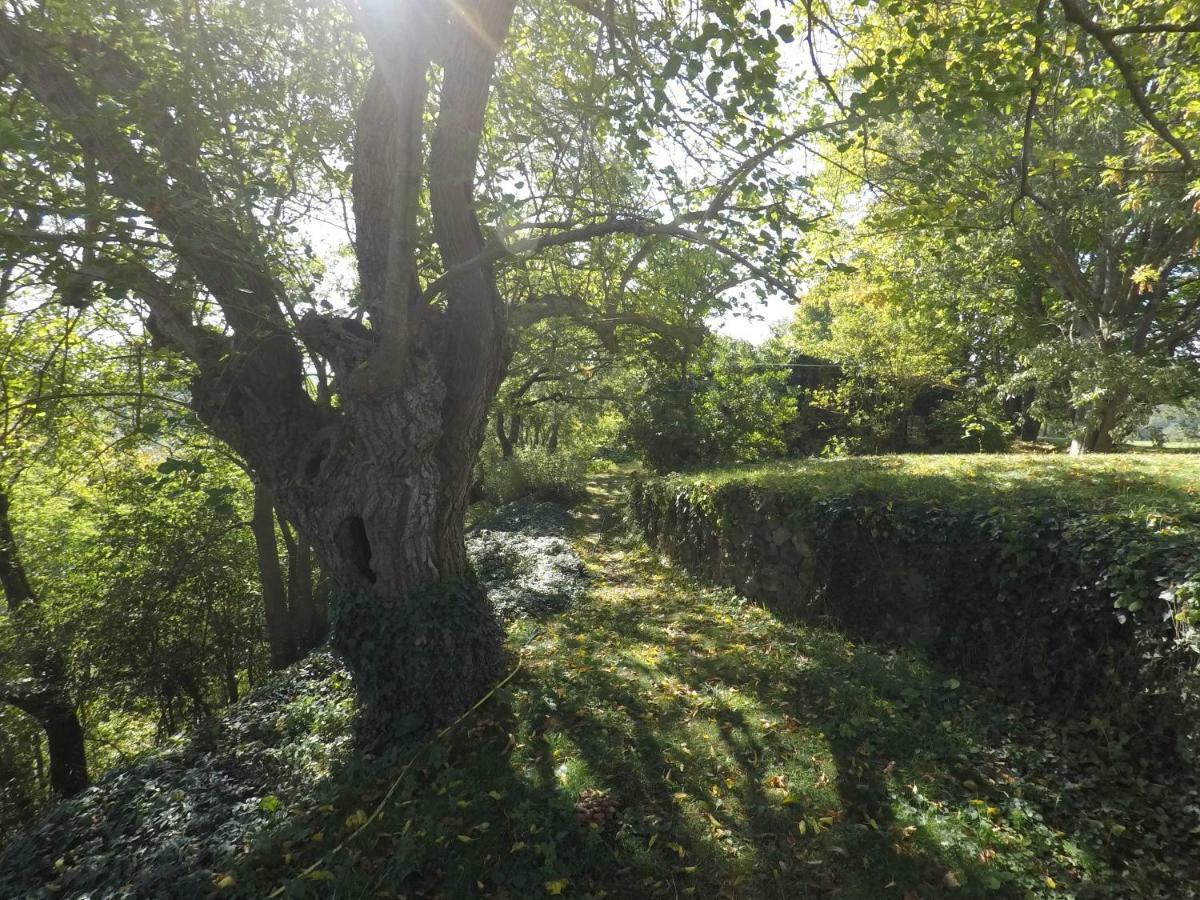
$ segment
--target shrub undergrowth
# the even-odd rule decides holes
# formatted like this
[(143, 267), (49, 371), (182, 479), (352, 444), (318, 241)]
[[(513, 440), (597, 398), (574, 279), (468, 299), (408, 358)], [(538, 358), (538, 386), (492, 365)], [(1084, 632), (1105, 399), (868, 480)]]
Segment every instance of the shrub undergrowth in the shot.
[(492, 503), (503, 504), (526, 498), (538, 501), (572, 505), (586, 495), (586, 482), (588, 471), (588, 461), (581, 457), (559, 452), (551, 453), (544, 450), (519, 450), (516, 455), (508, 459), (502, 459), (484, 467), (482, 479), (484, 494)]

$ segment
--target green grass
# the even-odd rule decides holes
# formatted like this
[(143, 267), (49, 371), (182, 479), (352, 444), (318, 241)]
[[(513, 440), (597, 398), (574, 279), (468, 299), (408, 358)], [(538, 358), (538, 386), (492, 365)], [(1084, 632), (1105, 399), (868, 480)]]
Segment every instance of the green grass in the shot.
[(968, 498), (983, 498), (993, 503), (1045, 502), (1080, 508), (1130, 513), (1155, 512), (1171, 515), (1200, 511), (1200, 454), (1131, 453), (1077, 457), (1023, 454), (987, 455), (918, 455), (817, 459), (708, 470), (672, 476), (681, 480), (703, 480), (717, 485), (752, 482), (768, 489), (829, 495), (865, 492), (884, 493), (893, 498), (953, 502)]
[[(1099, 725), (1051, 719), (1035, 708), (1003, 706), (953, 673), (937, 672), (913, 656), (853, 645), (835, 632), (787, 623), (727, 592), (706, 588), (619, 537), (611, 480), (582, 511), (576, 542), (598, 579), (591, 598), (543, 624), (523, 623), (510, 635), (514, 649), (528, 643), (522, 671), (477, 713), (422, 754), (381, 816), (332, 859), (325, 855), (377, 804), (413, 751), (400, 747), (353, 763), (309, 798), (285, 798), (284, 824), (243, 847), (222, 893), (261, 897), (285, 883), (290, 896), (445, 898), (834, 898), (873, 900), (939, 897), (1186, 897), (1198, 882), (1193, 773), (1157, 772), (1153, 761), (1129, 759)], [(602, 827), (577, 822), (575, 803), (585, 790), (603, 791), (618, 810)], [(294, 879), (305, 866), (316, 863), (314, 877)], [(852, 470), (832, 462), (807, 471)]]

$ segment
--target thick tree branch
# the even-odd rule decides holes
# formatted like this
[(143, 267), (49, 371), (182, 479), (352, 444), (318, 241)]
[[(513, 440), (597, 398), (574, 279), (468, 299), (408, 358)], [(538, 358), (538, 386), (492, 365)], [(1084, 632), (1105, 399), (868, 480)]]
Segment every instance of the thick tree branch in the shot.
[(1116, 27), (1103, 29), (1105, 34), (1112, 36), (1159, 34), (1193, 34), (1200, 33), (1200, 18), (1191, 22), (1175, 24), (1169, 23), (1150, 23)]
[[(463, 262), (479, 257), (484, 250), (484, 239), (475, 213), (474, 192), (485, 114), (489, 100), (496, 57), (510, 26), (516, 0), (462, 0), (454, 3), (436, 128), (430, 145), (429, 193), (434, 235), (446, 272), (441, 284), (447, 291), (446, 342), (439, 362), (446, 387), (440, 455), (450, 483), (467, 485), (470, 471), (457, 469), (471, 463), (481, 435), (482, 416), (500, 385), (507, 362), (503, 304), (489, 263), (462, 268)], [(467, 503), (465, 493), (454, 502)], [(424, 310), (423, 296), (416, 304)]]
[(117, 262), (111, 268), (112, 274), (125, 283), (148, 304), (151, 313), (147, 326), (152, 336), (158, 341), (175, 347), (203, 368), (212, 364), (218, 354), (229, 349), (229, 342), (221, 335), (194, 322), (191, 298), (141, 264), (132, 262)]
[(187, 267), (214, 297), (234, 335), (218, 359), (209, 350), (224, 348), (193, 323), (182, 298), (145, 271), (135, 271), (134, 280), (150, 304), (159, 334), (182, 348), (199, 364), (202, 376), (193, 383), (193, 404), (200, 417), (259, 471), (281, 473), (294, 471), (312, 436), (328, 424), (328, 418), (306, 391), (302, 356), (288, 328), (280, 302), (284, 294), (267, 264), (268, 255), (255, 236), (239, 227), (236, 214), (224, 209), (218, 199), (198, 193), (195, 186), (204, 180), (173, 177), (171, 167), (183, 164), (182, 159), (157, 161), (145, 148), (154, 146), (153, 136), (131, 136), (112, 115), (102, 113), (66, 67), (48, 49), (44, 37), (0, 12), (0, 60), (9, 66), (24, 86), (110, 176), (109, 191), (145, 211)]
[(389, 0), (361, 0), (351, 5), (373, 55), (376, 67), (357, 115), (352, 187), (359, 275), (365, 304), (381, 337), (382, 353), (395, 365), (403, 358), (410, 331), (410, 305), (416, 292), (418, 236), (417, 222), (423, 167), (424, 114), (428, 95), (428, 74), (438, 33), (440, 3), (396, 3)]
[(634, 312), (623, 312), (611, 315), (600, 315), (579, 295), (556, 294), (540, 296), (536, 300), (514, 307), (510, 314), (510, 322), (519, 329), (549, 318), (568, 318), (593, 331), (606, 345), (607, 349), (613, 349), (615, 327), (622, 325), (636, 326), (674, 341), (684, 346), (696, 346), (702, 341), (704, 334), (702, 329), (669, 323), (653, 316)]
[(209, 288), (235, 331), (256, 332), (265, 326), (282, 328), (282, 315), (276, 302), (278, 287), (261, 265), (261, 254), (247, 253), (247, 248), (256, 249), (256, 240), (240, 231), (227, 215), (221, 213), (211, 197), (198, 196), (193, 188), (172, 185), (161, 171), (132, 145), (128, 137), (109, 116), (101, 115), (93, 101), (83, 92), (67, 69), (44, 48), (46, 42), (41, 35), (0, 13), (0, 60), (14, 72), (26, 89), (55, 116), (90, 156), (94, 157), (110, 174), (114, 193), (145, 211)]
[(758, 278), (790, 297), (794, 296), (793, 288), (751, 260), (745, 255), (698, 231), (673, 223), (657, 223), (637, 218), (612, 218), (542, 236), (523, 239), (509, 243), (499, 240), (492, 241), (476, 256), (453, 266), (426, 288), (422, 300), (430, 303), (457, 278), (482, 267), (491, 266), (507, 258), (528, 255), (550, 248), (588, 241), (598, 238), (618, 234), (648, 237), (662, 236), (675, 238), (712, 249), (746, 268)]
[(1194, 167), (1193, 156), (1185, 143), (1174, 134), (1153, 108), (1145, 91), (1137, 76), (1114, 37), (1117, 32), (1105, 29), (1090, 16), (1078, 0), (1060, 0), (1067, 19), (1078, 26), (1098, 42), (1121, 74), (1131, 98), (1144, 119), (1159, 136), (1178, 153), (1188, 171)]
[(299, 335), (310, 351), (323, 357), (328, 361), (336, 377), (345, 378), (370, 357), (379, 345), (379, 335), (356, 320), (338, 316), (322, 315), (310, 311), (300, 320)]

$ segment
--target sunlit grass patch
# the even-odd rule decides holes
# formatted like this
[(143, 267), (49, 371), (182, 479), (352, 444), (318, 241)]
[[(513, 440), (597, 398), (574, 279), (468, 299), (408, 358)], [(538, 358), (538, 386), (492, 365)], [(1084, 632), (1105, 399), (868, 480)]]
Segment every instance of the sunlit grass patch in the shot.
[(883, 492), (897, 499), (952, 501), (967, 498), (987, 498), (994, 502), (1016, 502), (1036, 496), (1041, 502), (1056, 502), (1077, 508), (1100, 507), (1121, 513), (1195, 512), (1200, 502), (1200, 454), (1128, 453), (1076, 457), (1019, 454), (915, 455), (795, 460), (764, 465), (720, 468), (674, 476), (680, 480), (697, 480), (716, 485), (748, 483), (783, 492), (811, 490), (824, 495)]

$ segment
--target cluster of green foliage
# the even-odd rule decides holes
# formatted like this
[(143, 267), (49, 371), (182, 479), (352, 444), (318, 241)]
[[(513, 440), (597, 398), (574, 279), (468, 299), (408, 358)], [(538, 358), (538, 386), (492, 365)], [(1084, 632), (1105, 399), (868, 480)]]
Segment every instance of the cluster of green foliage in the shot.
[[(235, 701), (268, 673), (259, 582), (249, 530), (245, 474), (215, 453), (186, 450), (166, 460), (161, 454), (134, 454), (83, 479), (65, 478), (45, 469), (29, 471), (14, 492), (13, 522), (26, 570), (41, 598), (36, 618), (0, 616), (0, 649), (30, 643), (29, 627), (39, 629), (68, 659), (69, 688), (84, 724), (90, 769), (98, 773), (209, 718), (215, 711)], [(0, 773), (6, 804), (0, 811), (0, 833), (19, 826), (53, 799), (45, 774), (45, 746), (38, 724), (17, 713), (5, 713), (7, 726), (0, 734)], [(7, 665), (0, 672), (9, 677), (21, 677)]]
[[(819, 272), (813, 299), (827, 314), (848, 319), (844, 332), (881, 309), (878, 340), (892, 340), (897, 319), (921, 321), (898, 345), (897, 358), (913, 357), (905, 378), (945, 381), (1069, 430), (1085, 449), (1106, 449), (1146, 418), (1152, 406), (1196, 394), (1198, 312), (1196, 155), (1200, 150), (1195, 108), (1200, 92), (1193, 65), (1200, 37), (1187, 4), (1158, 0), (1097, 4), (1075, 2), (845, 3), (808, 4), (808, 25), (821, 41), (844, 48), (826, 57), (825, 99), (847, 116), (846, 126), (822, 148), (821, 190), (839, 214), (818, 238), (836, 264), (831, 275)], [(865, 356), (860, 365), (886, 390), (899, 388), (889, 367)], [(863, 407), (852, 397), (839, 398), (848, 415)], [(837, 326), (808, 349), (840, 338)], [(802, 313), (798, 338), (812, 340)]]
[(871, 254), (858, 257), (854, 272), (834, 272), (818, 282), (805, 298), (780, 342), (809, 359), (832, 368), (806, 395), (806, 405), (827, 414), (826, 445), (811, 449), (829, 452), (875, 453), (933, 449), (948, 452), (1003, 450), (1011, 427), (998, 403), (972, 375), (969, 362), (975, 337), (960, 320), (952, 320), (932, 304), (927, 272), (918, 262), (900, 253), (886, 253), (876, 241)]
[[(1047, 703), (1088, 706), (1119, 729), (1119, 739), (1156, 742), (1193, 756), (1200, 747), (1195, 725), (1200, 683), (1200, 657), (1196, 652), (1196, 588), (1200, 581), (1200, 510), (1191, 494), (1146, 477), (1146, 460), (1118, 466), (982, 465), (961, 473), (945, 462), (914, 471), (901, 458), (852, 461), (818, 461), (762, 473), (733, 471), (713, 480), (703, 475), (639, 482), (632, 493), (631, 514), (650, 539), (687, 564), (789, 614), (832, 620), (857, 635), (913, 645), (960, 670), (988, 678), (1009, 692), (1025, 692)], [(1164, 502), (1145, 505), (1137, 495), (1147, 492)], [(1195, 479), (1194, 462), (1175, 478)]]
[(483, 495), (488, 502), (503, 504), (526, 498), (570, 506), (585, 494), (588, 460), (572, 452), (552, 452), (542, 449), (518, 450), (514, 456), (506, 459), (497, 458), (485, 459), (481, 465)]
[(670, 358), (643, 368), (645, 375), (637, 395), (629, 399), (618, 438), (628, 454), (644, 460), (660, 472), (733, 461), (752, 462), (786, 455), (790, 428), (796, 416), (796, 398), (783, 357), (771, 347), (758, 349), (737, 341), (710, 336), (694, 353), (681, 354), (675, 366)]

